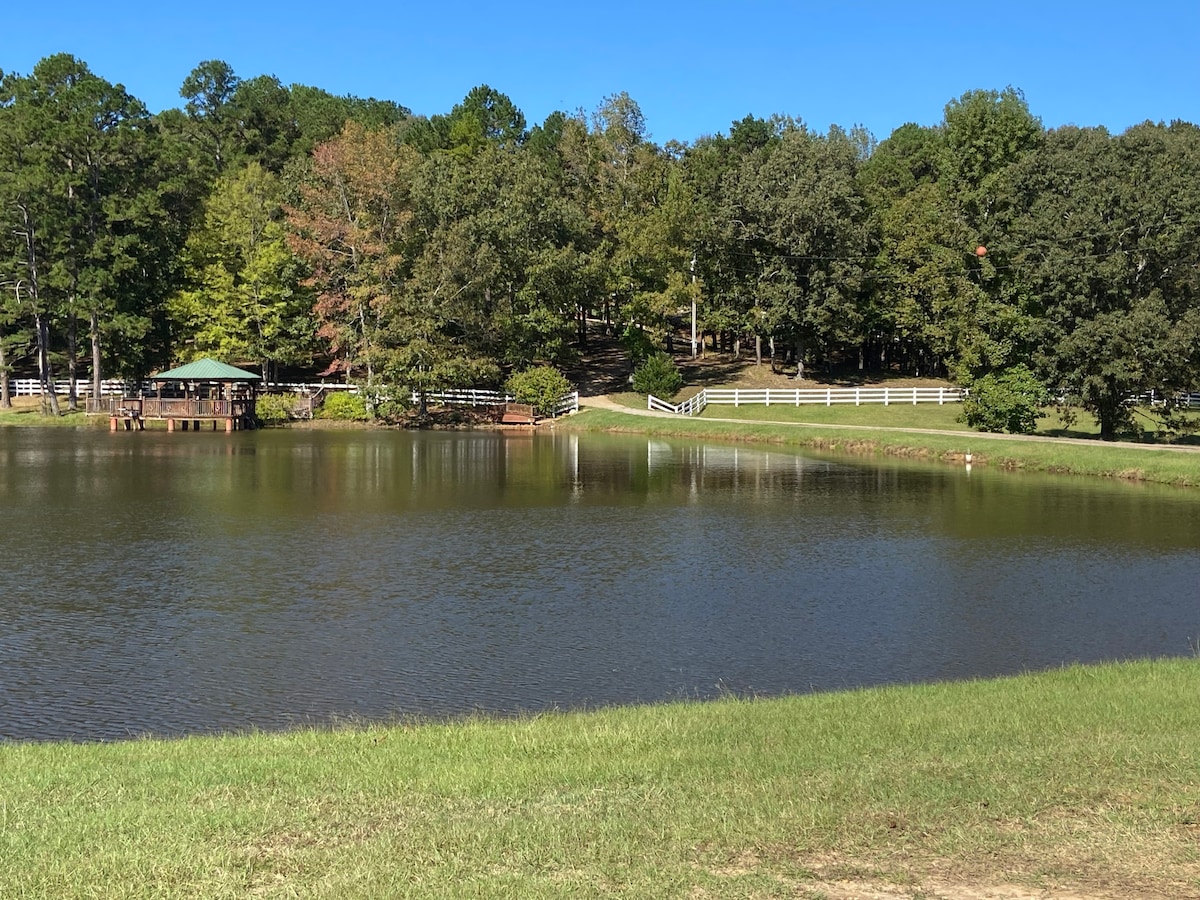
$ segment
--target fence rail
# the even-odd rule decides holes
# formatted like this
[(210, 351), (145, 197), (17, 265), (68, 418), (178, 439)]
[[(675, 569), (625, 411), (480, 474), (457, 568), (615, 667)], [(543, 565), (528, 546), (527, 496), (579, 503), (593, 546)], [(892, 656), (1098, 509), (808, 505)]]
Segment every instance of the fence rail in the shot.
[(678, 404), (672, 404), (652, 395), (648, 396), (648, 409), (683, 415), (696, 415), (709, 405), (784, 405), (788, 406), (850, 404), (881, 404), (956, 403), (961, 401), (966, 392), (958, 388), (932, 387), (900, 388), (878, 387), (861, 387), (857, 388), (791, 389), (719, 389), (705, 388), (693, 397)]
[[(493, 406), (515, 401), (514, 397), (509, 394), (492, 390), (472, 389), (462, 389), (440, 392), (431, 392), (426, 394), (427, 400), (444, 404), (478, 406)], [(419, 401), (419, 395), (416, 391), (411, 393), (411, 401), (415, 403)]]
[(552, 411), (552, 415), (556, 417), (558, 416), (579, 411), (579, 393), (576, 391), (569, 394), (565, 395), (557, 401)]
[[(461, 389), (427, 394), (427, 400), (443, 404), (481, 406), (494, 406), (514, 401), (514, 396), (500, 391), (480, 389)], [(310, 397), (325, 392), (341, 392), (358, 393), (358, 386), (344, 383), (288, 383), (271, 384), (263, 387), (273, 392), (291, 392)], [(126, 398), (154, 396), (153, 389), (148, 385), (109, 379), (101, 382), (101, 397)], [(42, 383), (36, 379), (13, 379), (9, 381), (11, 397), (40, 396)], [(557, 401), (553, 412), (555, 416), (579, 410), (579, 396), (577, 391), (565, 395)], [(76, 396), (91, 397), (92, 381), (76, 379)], [(70, 380), (55, 380), (54, 387), (56, 394), (67, 395), (70, 391)], [(110, 404), (93, 404), (96, 411), (108, 411)], [(415, 403), (420, 399), (415, 391), (410, 398)]]
[[(10, 379), (9, 388), (11, 397), (34, 396), (41, 396), (41, 382), (37, 379)], [(136, 389), (135, 385), (119, 380), (103, 380), (101, 384), (101, 395), (106, 396), (121, 396)], [(76, 396), (91, 396), (92, 384), (91, 380), (75, 379)], [(70, 391), (70, 379), (54, 381), (55, 394), (68, 395)]]
[[(1166, 397), (1162, 392), (1153, 391), (1136, 395), (1129, 398), (1129, 402), (1133, 404), (1156, 406), (1163, 406), (1166, 402)], [(1200, 393), (1193, 392), (1175, 395), (1175, 401), (1178, 407), (1188, 409), (1195, 409), (1200, 408)]]

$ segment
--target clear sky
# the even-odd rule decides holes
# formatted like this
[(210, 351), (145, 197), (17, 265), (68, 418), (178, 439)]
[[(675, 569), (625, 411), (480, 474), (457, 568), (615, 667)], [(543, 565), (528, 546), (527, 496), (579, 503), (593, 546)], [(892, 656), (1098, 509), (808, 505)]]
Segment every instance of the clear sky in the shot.
[(1116, 133), (1143, 120), (1200, 122), (1200, 0), (1098, 0), (1094, 2), (867, 2), (752, 0), (736, 3), (608, 0), (598, 3), (373, 2), (337, 4), (246, 0), (229, 4), (60, 0), (53, 3), (11, 3), (1, 18), (0, 69), (25, 74), (43, 56), (66, 51), (84, 60), (95, 73), (124, 86), (154, 111), (182, 104), (177, 90), (189, 71), (203, 59), (224, 59), (243, 79), (263, 74), (332, 91), (394, 100), (423, 115), (447, 112), (474, 86), (485, 83), (509, 95), (534, 125), (555, 109), (592, 111), (610, 94), (625, 90), (640, 104), (653, 140), (660, 143), (727, 131), (733, 119), (778, 113), (796, 116), (815, 129), (863, 124), (881, 140), (904, 122), (937, 125), (946, 102), (970, 89), (1018, 87), (1045, 126), (1103, 124)]

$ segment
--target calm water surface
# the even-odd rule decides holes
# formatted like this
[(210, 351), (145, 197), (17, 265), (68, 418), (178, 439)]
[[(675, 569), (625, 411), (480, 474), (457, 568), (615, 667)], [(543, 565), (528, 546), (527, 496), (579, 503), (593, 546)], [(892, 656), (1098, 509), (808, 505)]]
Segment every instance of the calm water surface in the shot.
[(778, 451), (591, 435), (284, 431), (182, 434), (0, 429), (0, 502), (5, 550), (0, 576), (0, 739), (96, 739), (286, 726), (344, 718), (534, 710), (737, 693), (774, 693), (1017, 672), (1075, 661), (1186, 654), (1200, 630), (1200, 492), (940, 468), (831, 462)]

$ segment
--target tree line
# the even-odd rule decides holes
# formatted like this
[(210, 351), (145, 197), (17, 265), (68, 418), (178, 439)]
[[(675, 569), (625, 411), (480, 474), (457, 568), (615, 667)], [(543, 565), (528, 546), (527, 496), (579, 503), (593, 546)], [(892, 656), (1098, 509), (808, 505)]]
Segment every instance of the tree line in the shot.
[(1200, 129), (1188, 122), (1144, 123), (1115, 136), (1102, 128), (1044, 128), (1016, 89), (972, 90), (949, 102), (938, 126), (903, 125), (881, 142), (861, 128), (815, 131), (790, 116), (748, 117), (691, 144), (652, 142), (638, 104), (625, 93), (609, 96), (592, 112), (556, 112), (532, 127), (509, 96), (483, 85), (445, 114), (419, 118), (398, 103), (338, 95), (264, 76), (242, 80), (222, 61), (203, 61), (181, 85), (182, 107), (153, 115), (135, 98), (64, 53), (41, 60), (29, 75), (0, 75), (0, 380), (16, 366), (35, 369), (47, 384), (56, 374), (139, 377), (165, 365), (208, 355), (259, 366), (269, 381), (281, 367), (302, 367), (404, 395), (490, 382), (535, 363), (564, 364), (585, 347), (597, 319), (636, 346), (667, 341), (695, 303), (703, 348), (748, 355), (802, 377), (818, 368), (945, 376), (962, 383), (1015, 371), (1096, 413), (1106, 438), (1128, 423), (1130, 394), (1192, 389), (1200, 360)]

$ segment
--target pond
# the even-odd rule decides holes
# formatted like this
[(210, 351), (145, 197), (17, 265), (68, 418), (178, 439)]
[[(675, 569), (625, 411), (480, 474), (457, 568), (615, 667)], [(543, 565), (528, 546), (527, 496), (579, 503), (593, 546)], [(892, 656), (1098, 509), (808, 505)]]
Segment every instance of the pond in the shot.
[(818, 458), (772, 449), (567, 433), (288, 431), (175, 433), (0, 429), (0, 502), (6, 559), (0, 571), (0, 739), (101, 739), (281, 727), (344, 720), (532, 711), (738, 694), (757, 695), (1014, 673), (1072, 662), (1192, 653), (1200, 623), (1200, 492), (1108, 482)]

